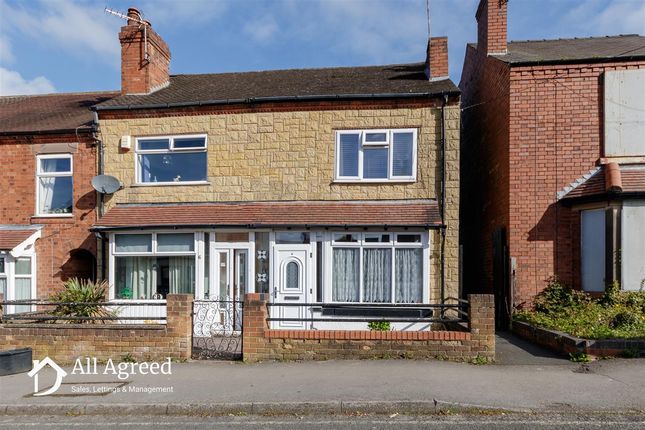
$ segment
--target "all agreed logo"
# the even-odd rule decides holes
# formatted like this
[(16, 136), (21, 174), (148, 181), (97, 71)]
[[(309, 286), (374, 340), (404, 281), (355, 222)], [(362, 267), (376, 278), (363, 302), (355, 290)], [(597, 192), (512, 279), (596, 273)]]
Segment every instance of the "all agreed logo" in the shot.
[[(121, 381), (125, 381), (135, 375), (172, 375), (172, 365), (171, 358), (167, 358), (164, 362), (144, 362), (138, 363), (126, 362), (114, 363), (113, 359), (108, 359), (106, 363), (100, 365), (96, 357), (77, 358), (70, 374), (58, 365), (55, 361), (48, 357), (42, 360), (34, 360), (32, 370), (27, 374), (34, 379), (34, 396), (45, 396), (55, 393), (61, 386), (63, 379), (69, 375), (114, 375)], [(39, 388), (39, 373), (44, 369), (48, 366), (56, 372), (56, 378), (54, 384), (40, 393)]]

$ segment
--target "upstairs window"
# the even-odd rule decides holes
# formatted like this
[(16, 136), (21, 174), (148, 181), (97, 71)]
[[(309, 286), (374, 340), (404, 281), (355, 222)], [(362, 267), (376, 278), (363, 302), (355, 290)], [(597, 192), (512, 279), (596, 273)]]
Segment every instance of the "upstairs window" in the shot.
[(72, 155), (68, 154), (58, 154), (54, 155), (41, 155), (37, 157), (37, 215), (50, 216), (60, 215), (65, 216), (72, 214), (73, 200)]
[(416, 163), (417, 129), (386, 129), (384, 130), (354, 130), (338, 131), (336, 137), (336, 181), (347, 181), (384, 182), (391, 181), (414, 181), (416, 177)]
[(142, 184), (158, 184), (199, 183), (207, 181), (207, 139), (205, 135), (197, 135), (195, 136), (179, 136), (144, 138), (138, 138), (136, 144), (137, 183)]

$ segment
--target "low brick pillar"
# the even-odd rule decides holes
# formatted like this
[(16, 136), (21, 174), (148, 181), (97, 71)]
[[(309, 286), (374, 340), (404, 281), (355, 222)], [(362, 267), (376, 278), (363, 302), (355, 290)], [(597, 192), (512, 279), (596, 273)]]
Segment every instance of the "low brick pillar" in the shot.
[(192, 347), (192, 336), (193, 326), (192, 322), (193, 304), (193, 294), (168, 294), (166, 298), (167, 304), (167, 314), (166, 318), (167, 324), (167, 330), (170, 337), (174, 339), (175, 344), (174, 346), (179, 353), (180, 358), (191, 359)]
[(265, 353), (266, 337), (265, 333), (268, 329), (267, 321), (268, 313), (267, 308), (268, 294), (258, 293), (250, 293), (245, 295), (243, 306), (243, 331), (242, 348), (243, 360), (249, 362), (255, 362), (267, 358)]
[(495, 313), (494, 296), (489, 294), (468, 294), (469, 308), (469, 327), (472, 342), (471, 351), (474, 356), (478, 355), (492, 359), (495, 357)]

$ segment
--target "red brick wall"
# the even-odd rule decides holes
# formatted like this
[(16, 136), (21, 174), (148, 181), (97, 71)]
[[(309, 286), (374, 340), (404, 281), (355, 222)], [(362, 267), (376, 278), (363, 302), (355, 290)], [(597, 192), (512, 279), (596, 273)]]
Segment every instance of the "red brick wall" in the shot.
[[(531, 305), (534, 296), (544, 288), (549, 277), (556, 275), (565, 282), (575, 286), (580, 285), (579, 240), (579, 213), (556, 203), (556, 193), (595, 167), (603, 152), (603, 72), (609, 70), (645, 67), (645, 62), (531, 66), (510, 68), (494, 58), (478, 56), (474, 48), (469, 48), (460, 86), (463, 92), (463, 112), (462, 217), (466, 290), (475, 291), (490, 291), (492, 285), (491, 236), (496, 226), (508, 227), (509, 253), (517, 262), (514, 304), (521, 306)], [(511, 97), (495, 96), (507, 90)], [(477, 284), (480, 277), (485, 281), (483, 287)]]
[(509, 217), (509, 160), (508, 141), (509, 125), (508, 121), (509, 109), (509, 71), (502, 63), (493, 58), (482, 56), (472, 47), (468, 47), (460, 87), (463, 92), (462, 101), (462, 158), (460, 171), (462, 188), (461, 197), (461, 225), (460, 239), (463, 246), (464, 271), (463, 286), (464, 292), (492, 292), (493, 234), (497, 228), (507, 226)]
[(476, 15), (478, 26), (478, 46), (484, 53), (493, 54), (505, 53), (507, 49), (507, 8), (508, 0), (481, 0)]
[[(92, 177), (96, 175), (95, 147), (89, 135), (66, 135), (22, 136), (0, 137), (0, 153), (2, 169), (0, 173), (0, 224), (39, 224), (44, 225), (41, 238), (36, 241), (37, 265), (37, 290), (38, 298), (45, 298), (61, 286), (62, 281), (75, 276), (87, 277), (92, 274), (95, 268), (84, 260), (78, 258), (80, 249), (96, 256), (96, 239), (88, 230), (96, 220), (95, 210), (96, 196), (90, 182)], [(60, 143), (67, 144), (77, 143), (77, 150), (69, 149), (73, 156), (74, 186), (73, 218), (34, 217), (36, 210), (36, 156), (43, 146)], [(72, 147), (64, 145), (62, 149)]]
[(167, 324), (134, 325), (116, 324), (26, 324), (8, 323), (0, 324), (0, 350), (7, 349), (32, 348), (34, 359), (42, 359), (48, 356), (60, 364), (72, 363), (79, 357), (95, 357), (99, 360), (121, 360), (127, 353), (139, 360), (162, 360), (168, 357), (185, 360), (191, 358), (192, 346), (192, 295), (184, 294), (168, 294), (167, 299)]
[(430, 74), (430, 78), (435, 78), (448, 77), (449, 73), (448, 69), (449, 65), (448, 60), (448, 37), (434, 37), (429, 40), (427, 50), (427, 62), (426, 67), (428, 67)]
[(149, 59), (145, 61), (145, 48), (143, 31), (137, 23), (122, 27), (119, 35), (122, 51), (121, 58), (122, 94), (145, 94), (168, 83), (169, 79), (170, 51), (167, 45), (159, 35), (150, 28), (147, 32), (147, 47)]
[(626, 63), (612, 63), (516, 67), (511, 70), (510, 141), (510, 209), (509, 237), (510, 255), (517, 258), (517, 270), (515, 304), (531, 304), (533, 296), (544, 288), (546, 279), (555, 274), (566, 283), (579, 287), (579, 215), (556, 203), (556, 193), (595, 167), (599, 158), (603, 156), (603, 101), (604, 93), (602, 75), (604, 71), (631, 68), (645, 68), (645, 61)]

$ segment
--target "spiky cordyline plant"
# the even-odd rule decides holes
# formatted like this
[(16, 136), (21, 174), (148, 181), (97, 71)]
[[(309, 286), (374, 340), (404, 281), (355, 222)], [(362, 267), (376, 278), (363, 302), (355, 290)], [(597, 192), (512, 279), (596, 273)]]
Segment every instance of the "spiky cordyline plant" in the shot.
[[(64, 289), (50, 296), (50, 301), (62, 303), (54, 308), (51, 315), (63, 317), (85, 317), (94, 318), (111, 317), (116, 316), (114, 312), (97, 303), (103, 302), (108, 285), (106, 281), (99, 281), (95, 282), (84, 279), (73, 278), (68, 280), (64, 284)], [(109, 320), (93, 319), (66, 319), (61, 321), (65, 323), (109, 323)]]

